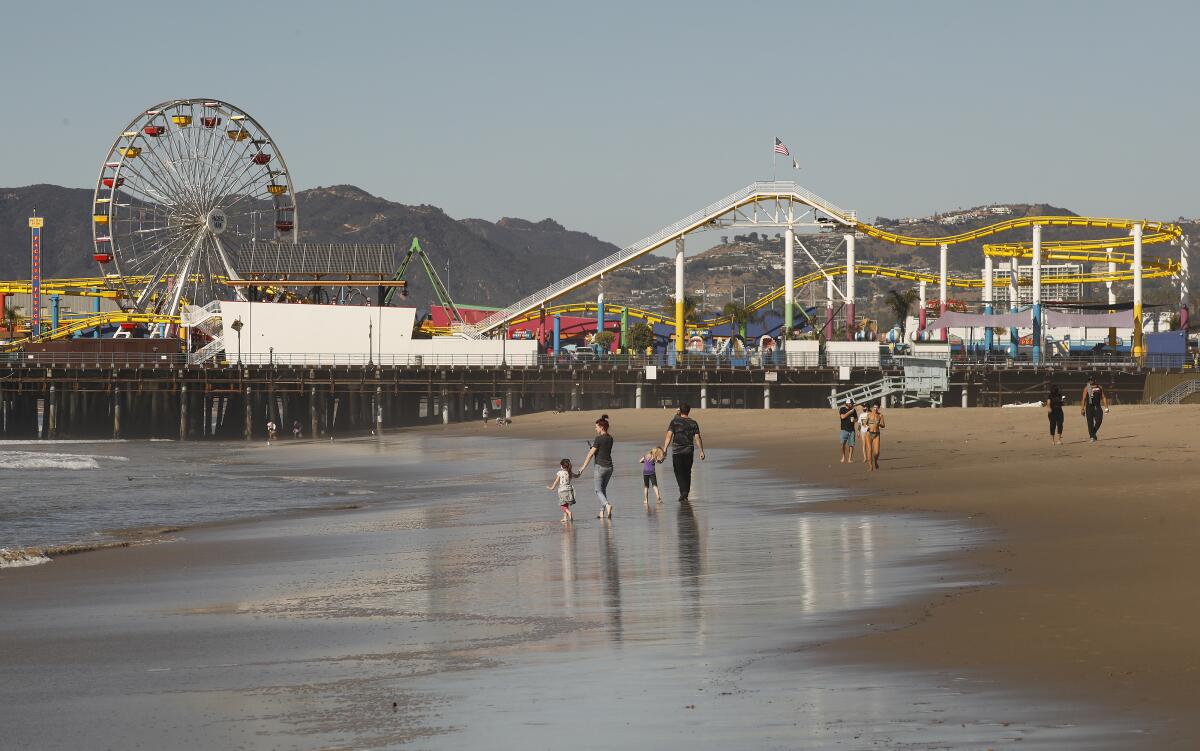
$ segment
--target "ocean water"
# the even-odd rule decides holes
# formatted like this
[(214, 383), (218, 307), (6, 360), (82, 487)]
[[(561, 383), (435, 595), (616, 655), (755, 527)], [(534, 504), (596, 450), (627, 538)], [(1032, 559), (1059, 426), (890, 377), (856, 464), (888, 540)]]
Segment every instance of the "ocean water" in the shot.
[(174, 528), (325, 507), (362, 504), (381, 492), (392, 498), (420, 492), (421, 487), (458, 473), (451, 462), (441, 462), (436, 451), (425, 451), (420, 434), (391, 441), (385, 465), (397, 472), (380, 475), (372, 441), (312, 442), (283, 440), (269, 447), (264, 442), (84, 441), (0, 441), (0, 559), (0, 568), (46, 562), (45, 551), (58, 553), (151, 541)]
[[(692, 504), (675, 503), (669, 469), (659, 470), (667, 501), (642, 506), (638, 446), (618, 442), (610, 495), (617, 510), (612, 522), (598, 520), (589, 476), (579, 480), (575, 524), (561, 525), (554, 493), (546, 490), (559, 456), (581, 456), (584, 443), (431, 437), (416, 431), (383, 439), (275, 446), (147, 444), (7, 446), (3, 450), (54, 455), (15, 458), (33, 465), (13, 470), (55, 489), (56, 501), (24, 506), (36, 512), (13, 540), (120, 539), (116, 530), (266, 516), (262, 521), (195, 528), (181, 533), (187, 563), (130, 571), (128, 581), (79, 566), (71, 576), (46, 576), (46, 588), (21, 587), (21, 577), (70, 571), (64, 561), (31, 571), (0, 571), (0, 671), (0, 724), (14, 748), (168, 748), (615, 748), (710, 749), (747, 748), (1123, 748), (1122, 733), (1142, 731), (1098, 718), (1098, 711), (1028, 691), (1002, 690), (964, 672), (897, 672), (818, 659), (821, 643), (871, 631), (873, 610), (913, 598), (935, 598), (978, 583), (978, 572), (955, 570), (946, 561), (981, 542), (981, 531), (943, 518), (820, 510), (837, 491), (737, 469), (739, 455), (714, 446), (697, 466)], [(114, 485), (78, 506), (77, 490)], [(354, 506), (335, 513), (291, 513), (328, 505)], [(102, 553), (112, 558), (171, 550)]]

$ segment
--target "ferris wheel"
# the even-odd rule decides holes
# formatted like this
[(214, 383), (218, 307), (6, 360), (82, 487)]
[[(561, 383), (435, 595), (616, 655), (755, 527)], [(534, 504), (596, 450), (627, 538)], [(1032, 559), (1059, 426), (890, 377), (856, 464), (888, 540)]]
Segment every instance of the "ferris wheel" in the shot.
[(110, 286), (123, 296), (126, 309), (172, 315), (178, 314), (181, 304), (203, 305), (211, 300), (243, 298), (241, 288), (226, 283), (238, 280), (238, 255), (244, 244), (257, 240), (295, 242), (298, 230), (294, 188), (282, 155), (262, 124), (235, 106), (210, 98), (166, 101), (138, 114), (115, 140), (101, 168), (94, 193), (93, 220), (94, 256)]

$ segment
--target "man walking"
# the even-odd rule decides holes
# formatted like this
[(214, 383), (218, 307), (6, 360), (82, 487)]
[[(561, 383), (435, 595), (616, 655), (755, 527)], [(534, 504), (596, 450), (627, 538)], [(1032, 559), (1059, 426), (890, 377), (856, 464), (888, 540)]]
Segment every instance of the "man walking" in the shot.
[(1095, 443), (1098, 439), (1097, 435), (1103, 421), (1103, 415), (1109, 411), (1109, 404), (1107, 396), (1102, 387), (1098, 385), (1093, 377), (1089, 377), (1087, 384), (1083, 389), (1081, 403), (1081, 413), (1086, 419), (1090, 442)]
[(856, 438), (857, 410), (851, 398), (847, 398), (844, 405), (839, 409), (841, 452), (840, 463), (852, 463)]
[(691, 472), (694, 459), (694, 452), (698, 447), (700, 459), (704, 461), (705, 457), (699, 425), (689, 417), (690, 405), (686, 403), (681, 403), (678, 415), (673, 418), (668, 426), (663, 445), (664, 453), (673, 446), (673, 469), (679, 488), (680, 495), (678, 500), (683, 503), (689, 499), (691, 483)]

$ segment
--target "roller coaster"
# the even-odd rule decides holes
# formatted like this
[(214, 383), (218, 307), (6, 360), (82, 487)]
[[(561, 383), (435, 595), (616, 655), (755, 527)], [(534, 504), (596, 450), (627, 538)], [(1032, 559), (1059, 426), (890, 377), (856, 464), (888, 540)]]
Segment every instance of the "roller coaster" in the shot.
[[(945, 266), (947, 248), (1022, 229), (1033, 229), (1034, 241), (984, 243), (983, 254), (989, 270), (992, 258), (1032, 259), (1036, 275), (1042, 260), (1109, 265), (1107, 271), (1083, 271), (1070, 275), (1035, 279), (1033, 286), (1134, 282), (1135, 320), (1140, 314), (1142, 280), (1178, 276), (1182, 301), (1187, 301), (1187, 239), (1178, 225), (1158, 221), (1104, 217), (1060, 216), (1032, 216), (1013, 218), (962, 233), (936, 237), (908, 236), (859, 221), (855, 212), (842, 209), (791, 182), (757, 182), (700, 210), (542, 290), (525, 297), (475, 323), (454, 325), (455, 334), (475, 338), (485, 336), (502, 326), (516, 325), (559, 314), (597, 314), (597, 302), (551, 303), (648, 254), (674, 244), (676, 252), (676, 316), (637, 308), (624, 308), (628, 316), (653, 324), (675, 325), (677, 348), (683, 346), (685, 324), (682, 313), (684, 243), (687, 236), (702, 230), (746, 227), (786, 229), (785, 283), (746, 306), (751, 315), (783, 298), (786, 324), (790, 329), (795, 293), (811, 283), (846, 278), (846, 292), (839, 292), (853, 311), (854, 297), (853, 280), (858, 275), (985, 291), (985, 304), (991, 287), (987, 273), (979, 277), (950, 277)], [(855, 261), (854, 237), (869, 237), (898, 246), (941, 249), (943, 262), (941, 273), (924, 272)], [(803, 245), (804, 234), (796, 235), (795, 228), (808, 228), (815, 232), (844, 231), (847, 262), (834, 266), (820, 264)], [(43, 294), (63, 294), (120, 299), (119, 288), (104, 277), (44, 280)], [(1099, 239), (1073, 240), (1040, 240), (1041, 227), (1119, 230), (1125, 234)], [(40, 341), (71, 336), (91, 326), (135, 321), (116, 318), (133, 314), (112, 313), (79, 320), (40, 336)], [(799, 244), (817, 269), (792, 279), (793, 243)], [(1142, 255), (1142, 245), (1179, 244), (1180, 259)], [(0, 282), (0, 293), (29, 293), (29, 281)], [(705, 329), (731, 322), (729, 316), (718, 316), (692, 324)], [(156, 316), (153, 323), (178, 323), (176, 316)], [(428, 325), (430, 333), (450, 333)], [(1135, 324), (1135, 339), (1141, 328)]]

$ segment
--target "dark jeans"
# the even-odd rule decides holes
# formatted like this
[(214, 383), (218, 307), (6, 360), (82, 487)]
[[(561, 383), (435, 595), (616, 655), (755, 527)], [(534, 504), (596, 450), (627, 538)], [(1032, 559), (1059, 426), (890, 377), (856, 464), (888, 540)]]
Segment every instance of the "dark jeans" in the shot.
[(1102, 408), (1094, 408), (1089, 407), (1085, 409), (1085, 414), (1090, 438), (1096, 438), (1102, 423), (1104, 414)]
[(1050, 436), (1061, 435), (1063, 431), (1064, 421), (1064, 414), (1062, 409), (1055, 409), (1048, 412), (1050, 427)]
[(687, 498), (690, 494), (691, 482), (691, 474), (694, 458), (694, 451), (689, 451), (681, 452), (676, 450), (673, 455), (673, 470), (678, 484), (681, 497)]

